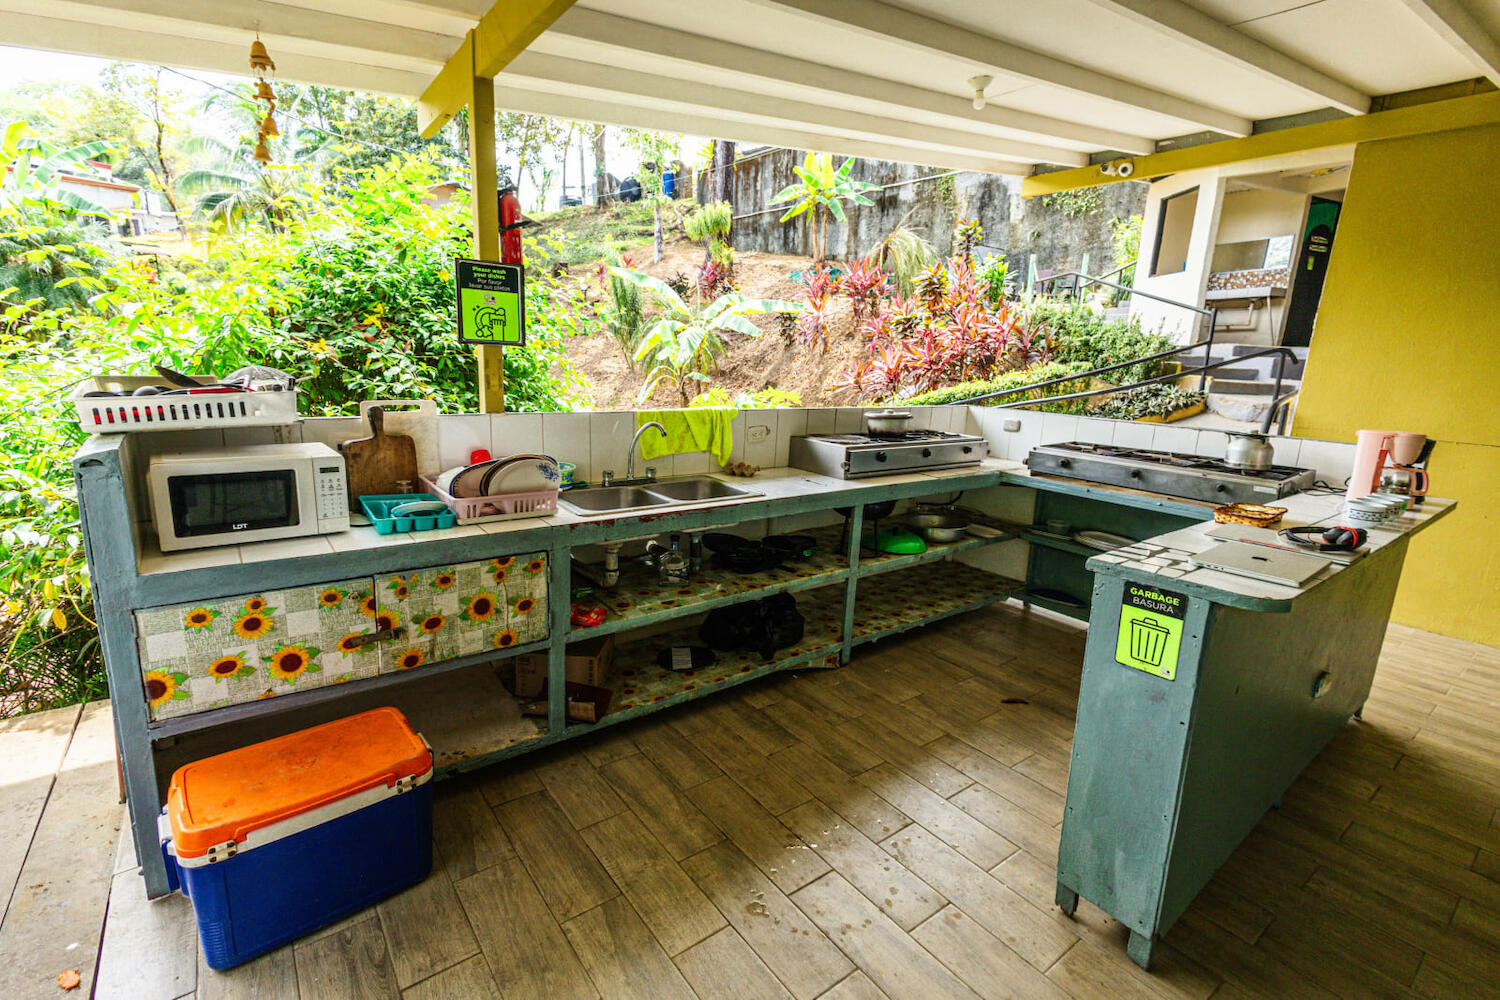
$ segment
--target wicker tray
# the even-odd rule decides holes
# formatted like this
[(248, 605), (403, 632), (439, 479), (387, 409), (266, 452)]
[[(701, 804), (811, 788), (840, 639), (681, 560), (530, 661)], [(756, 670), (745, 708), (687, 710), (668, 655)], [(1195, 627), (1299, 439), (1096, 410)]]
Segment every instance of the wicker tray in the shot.
[(1288, 509), (1283, 507), (1243, 503), (1235, 503), (1214, 508), (1214, 520), (1219, 523), (1238, 524), (1266, 528), (1272, 527), (1279, 523)]

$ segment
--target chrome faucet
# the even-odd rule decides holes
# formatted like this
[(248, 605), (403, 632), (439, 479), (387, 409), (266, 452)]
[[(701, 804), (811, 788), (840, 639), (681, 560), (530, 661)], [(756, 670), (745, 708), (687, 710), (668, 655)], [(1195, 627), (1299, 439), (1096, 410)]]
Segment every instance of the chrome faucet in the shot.
[(644, 476), (638, 479), (634, 475), (633, 467), (637, 447), (642, 434), (654, 427), (664, 439), (668, 433), (664, 426), (656, 421), (650, 421), (638, 428), (632, 440), (627, 457), (627, 474), (624, 480), (614, 480), (612, 469), (604, 471), (602, 478), (602, 485), (628, 486), (656, 482), (656, 471), (654, 467), (646, 467)]

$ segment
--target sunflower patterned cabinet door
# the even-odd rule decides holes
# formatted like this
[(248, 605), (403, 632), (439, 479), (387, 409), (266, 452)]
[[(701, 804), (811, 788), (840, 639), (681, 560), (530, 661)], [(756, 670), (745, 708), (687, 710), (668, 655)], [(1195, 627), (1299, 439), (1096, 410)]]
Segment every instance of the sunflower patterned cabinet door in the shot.
[(400, 639), (380, 643), (382, 673), (413, 669), (426, 664), (484, 652), (501, 653), (508, 648), (543, 639), (548, 633), (546, 553), (534, 553), (423, 569), (375, 578), (375, 598), (383, 627), (404, 629)]
[(206, 602), (151, 609), (135, 613), (144, 689), (153, 721), (379, 674), (379, 646), (368, 641), (379, 626), (370, 577), (342, 582), (275, 590)]

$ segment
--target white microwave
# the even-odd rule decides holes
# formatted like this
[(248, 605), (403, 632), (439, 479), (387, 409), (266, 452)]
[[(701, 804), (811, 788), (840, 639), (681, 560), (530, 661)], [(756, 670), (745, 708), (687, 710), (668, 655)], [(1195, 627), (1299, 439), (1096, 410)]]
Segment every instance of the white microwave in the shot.
[(312, 443), (245, 446), (154, 455), (149, 461), (148, 486), (153, 521), (163, 552), (346, 531), (350, 525), (344, 458), (327, 445)]

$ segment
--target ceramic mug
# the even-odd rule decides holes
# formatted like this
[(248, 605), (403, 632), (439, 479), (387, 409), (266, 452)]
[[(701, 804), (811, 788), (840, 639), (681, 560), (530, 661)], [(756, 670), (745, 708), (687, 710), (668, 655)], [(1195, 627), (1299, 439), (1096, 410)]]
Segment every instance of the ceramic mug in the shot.
[(1409, 432), (1396, 432), (1391, 435), (1392, 440), (1388, 447), (1390, 456), (1395, 464), (1403, 466), (1410, 466), (1419, 458), (1427, 439), (1424, 434)]

